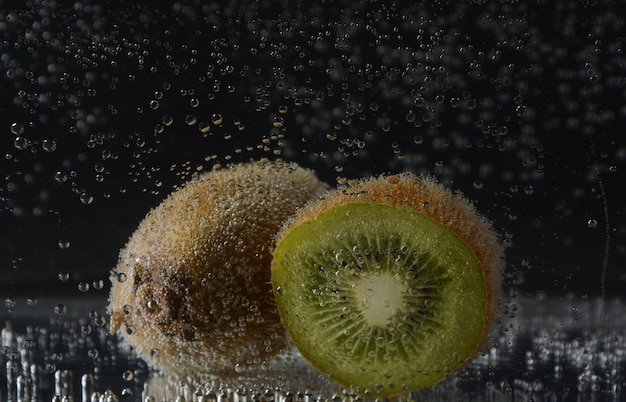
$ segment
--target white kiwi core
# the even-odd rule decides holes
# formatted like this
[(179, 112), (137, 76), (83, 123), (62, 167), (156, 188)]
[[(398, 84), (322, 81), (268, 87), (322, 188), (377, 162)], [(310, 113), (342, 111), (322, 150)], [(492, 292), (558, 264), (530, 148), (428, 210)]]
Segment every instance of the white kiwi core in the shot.
[(406, 283), (402, 283), (401, 279), (390, 273), (386, 272), (381, 274), (367, 275), (357, 281), (353, 286), (354, 295), (364, 320), (371, 326), (385, 326), (389, 324), (395, 315), (402, 311), (403, 307), (403, 296), (408, 291)]

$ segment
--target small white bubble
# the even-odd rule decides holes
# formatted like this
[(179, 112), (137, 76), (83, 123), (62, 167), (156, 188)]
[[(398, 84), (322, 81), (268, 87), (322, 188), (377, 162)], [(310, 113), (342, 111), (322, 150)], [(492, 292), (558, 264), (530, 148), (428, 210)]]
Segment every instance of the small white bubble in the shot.
[(527, 114), (527, 107), (523, 105), (518, 105), (515, 110), (517, 116), (521, 117)]

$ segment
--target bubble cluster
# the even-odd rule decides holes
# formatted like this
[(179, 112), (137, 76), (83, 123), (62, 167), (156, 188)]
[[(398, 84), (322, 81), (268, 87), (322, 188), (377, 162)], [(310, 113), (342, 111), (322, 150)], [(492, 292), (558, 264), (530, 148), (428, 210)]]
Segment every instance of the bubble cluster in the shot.
[[(454, 189), (464, 191), (506, 236), (511, 256), (506, 284), (527, 292), (621, 295), (626, 275), (626, 234), (623, 185), (626, 160), (626, 141), (620, 131), (626, 121), (624, 27), (626, 23), (615, 0), (534, 2), (489, 0), (465, 2), (380, 2), (234, 1), (208, 3), (191, 0), (139, 7), (89, 0), (66, 3), (55, 0), (31, 0), (20, 5), (0, 8), (0, 200), (0, 225), (2, 231), (0, 299), (20, 302), (22, 296), (34, 301), (51, 292), (102, 298), (108, 286), (106, 279), (120, 249), (142, 216), (182, 183), (216, 167), (262, 158), (290, 160), (315, 170), (325, 182), (343, 184), (372, 174), (410, 172), (431, 174)], [(55, 300), (47, 310), (54, 316)]]

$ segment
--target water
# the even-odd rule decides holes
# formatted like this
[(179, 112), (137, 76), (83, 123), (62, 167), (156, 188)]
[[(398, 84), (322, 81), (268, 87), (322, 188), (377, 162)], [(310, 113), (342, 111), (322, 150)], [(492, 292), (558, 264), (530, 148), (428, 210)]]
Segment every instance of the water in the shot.
[[(1, 317), (5, 323), (2, 333), (3, 363), (7, 375), (0, 378), (2, 399), (12, 401), (51, 400), (54, 395), (85, 401), (113, 398), (117, 400), (177, 400), (183, 398), (187, 400), (318, 400), (336, 398), (352, 399), (350, 394), (326, 379), (302, 361), (296, 366), (300, 368), (298, 377), (288, 378), (277, 368), (273, 386), (257, 389), (244, 386), (225, 388), (218, 384), (188, 384), (177, 382), (150, 371), (145, 364), (119, 345), (106, 329), (106, 320), (100, 320), (101, 300), (92, 300), (70, 314), (50, 319), (46, 313), (52, 300), (42, 299), (34, 306), (22, 306)], [(626, 312), (626, 305), (620, 299), (575, 301), (573, 294), (562, 298), (540, 298), (517, 297), (508, 306), (509, 315), (504, 315), (485, 351), (454, 377), (430, 389), (409, 395), (410, 400), (454, 401), (475, 400), (508, 401), (619, 401), (623, 397), (624, 369), (626, 362), (626, 323), (619, 321), (606, 322), (600, 314), (618, 317)], [(78, 305), (75, 301), (67, 300), (66, 305)], [(242, 385), (247, 381), (242, 373)]]
[(508, 248), (502, 321), (487, 352), (448, 382), (411, 398), (418, 400), (528, 400), (559, 401), (620, 400), (624, 383), (624, 287), (626, 283), (625, 162), (626, 83), (625, 24), (619, 1), (489, 1), (400, 3), (384, 2), (232, 1), (211, 3), (187, 0), (161, 5), (117, 5), (104, 0), (66, 2), (31, 0), (17, 6), (0, 0), (0, 296), (3, 333), (0, 376), (0, 400), (80, 400), (166, 399), (309, 400), (343, 394), (304, 365), (294, 378), (279, 377), (277, 384), (246, 392), (212, 386), (198, 390), (155, 376), (108, 333), (106, 309), (110, 271), (116, 264), (118, 253), (145, 214), (185, 181), (216, 166), (263, 158), (296, 161), (333, 186), (370, 175), (408, 171), (432, 175), (455, 191), (462, 191), (494, 224)]

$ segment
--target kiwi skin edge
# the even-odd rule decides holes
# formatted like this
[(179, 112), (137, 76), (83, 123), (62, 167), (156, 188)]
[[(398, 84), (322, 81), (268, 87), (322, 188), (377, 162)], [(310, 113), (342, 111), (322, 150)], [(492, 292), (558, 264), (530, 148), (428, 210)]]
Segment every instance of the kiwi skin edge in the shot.
[[(290, 232), (301, 225), (314, 220), (320, 215), (339, 207), (351, 204), (380, 204), (410, 210), (440, 224), (453, 233), (471, 250), (482, 270), (485, 289), (485, 312), (481, 338), (470, 358), (456, 368), (460, 368), (483, 349), (497, 319), (504, 260), (504, 247), (488, 220), (479, 214), (473, 205), (459, 194), (455, 194), (430, 178), (419, 178), (411, 174), (402, 174), (352, 181), (346, 186), (325, 194), (315, 202), (310, 203), (284, 226), (277, 239), (277, 249)], [(385, 389), (373, 395), (380, 396), (391, 396), (404, 394), (418, 389), (403, 389), (389, 390)], [(364, 391), (364, 387), (357, 387), (357, 393)], [(276, 268), (276, 255), (271, 270)], [(278, 298), (278, 292), (274, 283), (274, 292)], [(353, 388), (353, 384), (341, 384)], [(374, 383), (369, 390), (373, 391)], [(333, 378), (333, 373), (328, 373)]]

